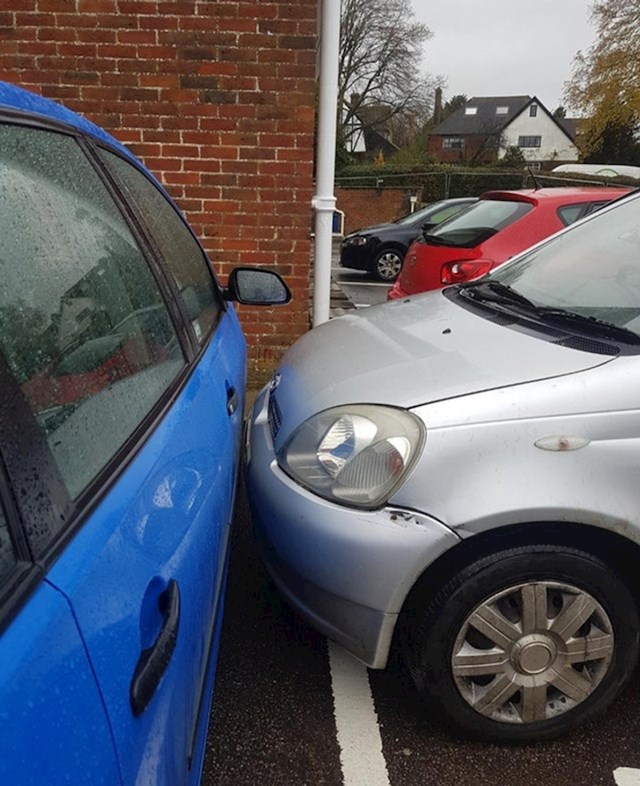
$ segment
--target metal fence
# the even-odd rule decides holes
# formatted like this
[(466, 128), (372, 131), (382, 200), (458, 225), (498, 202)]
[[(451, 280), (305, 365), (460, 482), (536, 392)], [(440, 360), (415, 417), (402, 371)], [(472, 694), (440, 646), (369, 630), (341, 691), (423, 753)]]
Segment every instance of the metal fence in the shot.
[(478, 196), (485, 191), (501, 189), (517, 189), (538, 186), (553, 187), (572, 185), (595, 185), (615, 187), (626, 185), (619, 182), (612, 182), (610, 178), (578, 177), (570, 177), (526, 171), (477, 171), (467, 170), (432, 171), (390, 174), (385, 172), (378, 175), (370, 174), (336, 178), (336, 185), (345, 188), (373, 188), (379, 190), (386, 188), (403, 189), (414, 192), (422, 202), (429, 202), (439, 199), (472, 196)]

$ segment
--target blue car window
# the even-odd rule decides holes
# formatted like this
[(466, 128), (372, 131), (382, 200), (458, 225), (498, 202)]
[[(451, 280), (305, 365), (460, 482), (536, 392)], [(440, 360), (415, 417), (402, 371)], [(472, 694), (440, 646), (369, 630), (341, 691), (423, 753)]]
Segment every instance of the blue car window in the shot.
[(156, 404), (185, 364), (182, 349), (158, 285), (133, 235), (107, 189), (74, 138), (62, 134), (9, 125), (0, 126), (0, 348), (45, 437), (69, 495), (75, 499), (118, 452)]
[(145, 176), (125, 160), (102, 149), (101, 155), (107, 164), (115, 171), (127, 198), (137, 206), (176, 284), (198, 341), (203, 342), (216, 324), (221, 308), (220, 295), (209, 264), (198, 243), (176, 210), (156, 186)]
[(9, 576), (17, 564), (18, 560), (15, 552), (6, 519), (0, 508), (0, 585)]

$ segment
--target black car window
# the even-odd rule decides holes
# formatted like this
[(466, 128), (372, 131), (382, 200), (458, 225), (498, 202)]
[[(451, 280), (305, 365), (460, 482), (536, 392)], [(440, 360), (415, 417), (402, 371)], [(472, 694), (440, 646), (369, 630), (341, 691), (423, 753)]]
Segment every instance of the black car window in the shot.
[(565, 226), (572, 224), (582, 216), (584, 212), (586, 203), (580, 203), (578, 204), (573, 204), (561, 206), (557, 209), (557, 213), (560, 219)]
[(0, 349), (48, 445), (70, 498), (76, 498), (124, 445), (178, 375), (185, 362), (176, 332), (153, 274), (115, 202), (75, 139), (67, 135), (18, 126), (0, 125)]
[(218, 288), (215, 282), (208, 262), (200, 246), (180, 216), (162, 192), (144, 175), (123, 159), (109, 152), (100, 150), (102, 157), (115, 172), (127, 196), (135, 205), (142, 216), (173, 278), (182, 298), (186, 312), (190, 319), (197, 339), (203, 342), (217, 321), (222, 306)]
[(464, 210), (468, 205), (453, 204), (455, 205), (449, 205), (429, 216), (428, 223), (436, 225), (441, 223)]

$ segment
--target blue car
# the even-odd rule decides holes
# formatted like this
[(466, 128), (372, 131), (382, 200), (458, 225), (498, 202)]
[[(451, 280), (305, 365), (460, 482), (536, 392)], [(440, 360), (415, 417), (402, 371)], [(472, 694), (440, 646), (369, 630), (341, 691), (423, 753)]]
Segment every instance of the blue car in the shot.
[(253, 304), (286, 303), (291, 294), (276, 273), (238, 267), (221, 288), (199, 243), (166, 192), (132, 154), (102, 130), (63, 107), (0, 82), (0, 783), (9, 785), (103, 784), (180, 786), (200, 780), (222, 614), (230, 527), (241, 439), (245, 380), (245, 342), (230, 300)]

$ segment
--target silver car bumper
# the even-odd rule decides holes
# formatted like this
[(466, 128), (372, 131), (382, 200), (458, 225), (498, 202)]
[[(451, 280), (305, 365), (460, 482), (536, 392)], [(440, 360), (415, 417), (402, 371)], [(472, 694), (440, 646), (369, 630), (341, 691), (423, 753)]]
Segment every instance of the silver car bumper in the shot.
[(268, 420), (268, 393), (266, 389), (259, 396), (249, 417), (247, 437), (247, 490), (258, 541), (267, 569), (290, 603), (322, 633), (346, 648), (369, 667), (384, 669), (398, 616), (409, 590), (428, 565), (460, 540), (453, 532), (441, 523), (423, 514), (389, 507), (374, 511), (364, 511), (336, 505), (307, 491), (282, 472), (276, 461)]

